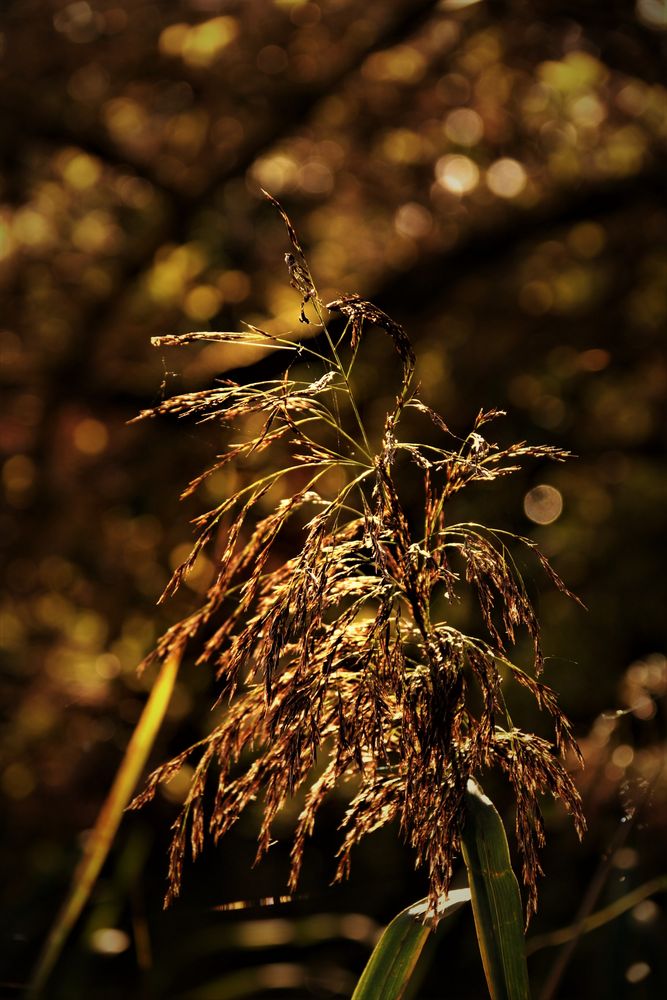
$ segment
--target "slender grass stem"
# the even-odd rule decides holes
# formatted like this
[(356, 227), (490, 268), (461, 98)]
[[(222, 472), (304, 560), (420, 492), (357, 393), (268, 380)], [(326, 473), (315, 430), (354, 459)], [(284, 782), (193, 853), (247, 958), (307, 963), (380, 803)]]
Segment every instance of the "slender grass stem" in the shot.
[(526, 954), (529, 956), (545, 948), (556, 947), (568, 943), (609, 923), (636, 906), (645, 899), (660, 892), (667, 892), (667, 875), (661, 875), (650, 880), (589, 916), (557, 930), (532, 937), (526, 942)]
[(334, 359), (337, 368), (344, 379), (348, 390), (350, 403), (358, 426), (363, 439), (367, 456), (371, 462), (373, 457), (371, 448), (361, 416), (357, 407), (348, 373), (345, 368), (337, 351), (336, 347), (330, 334), (318, 302), (315, 308)]

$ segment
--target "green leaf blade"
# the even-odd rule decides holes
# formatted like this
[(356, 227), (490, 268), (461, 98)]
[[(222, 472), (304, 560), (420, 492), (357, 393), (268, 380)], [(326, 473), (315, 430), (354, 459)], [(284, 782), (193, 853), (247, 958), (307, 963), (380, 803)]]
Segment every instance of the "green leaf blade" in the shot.
[(462, 834), (462, 846), (464, 859), (468, 872), (476, 930), (487, 983), (492, 1000), (530, 1000), (530, 991), (526, 959), (521, 898), (518, 884), (512, 868), (507, 840), (502, 822), (494, 806), (475, 782), (469, 781), (465, 796), (466, 810), (466, 824)]
[[(428, 918), (428, 900), (422, 900), (399, 913), (386, 928), (372, 953), (352, 996), (352, 1000), (406, 1000), (413, 995), (419, 983), (417, 967), (424, 948), (432, 933), (432, 926), (423, 920)], [(443, 917), (449, 916), (471, 899), (470, 889), (451, 890), (446, 899), (442, 900), (440, 910)]]

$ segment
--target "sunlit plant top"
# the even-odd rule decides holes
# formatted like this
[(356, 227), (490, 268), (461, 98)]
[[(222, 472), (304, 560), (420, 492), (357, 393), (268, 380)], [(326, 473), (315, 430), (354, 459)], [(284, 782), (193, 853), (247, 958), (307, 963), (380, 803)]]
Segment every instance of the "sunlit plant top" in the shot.
[[(447, 523), (449, 499), (475, 482), (487, 483), (516, 471), (524, 458), (564, 459), (567, 453), (553, 447), (517, 443), (504, 448), (487, 439), (487, 426), (501, 411), (480, 412), (466, 438), (453, 435), (440, 415), (419, 399), (414, 382), (415, 355), (405, 330), (376, 306), (354, 294), (323, 304), (294, 228), (280, 205), (267, 195), (283, 217), (291, 245), (286, 261), (292, 285), (301, 293), (301, 322), (308, 323), (305, 307), (316, 316), (315, 336), (300, 342), (249, 326), (242, 332), (198, 333), (157, 339), (160, 346), (200, 341), (251, 344), (288, 352), (289, 364), (283, 377), (244, 385), (224, 379), (216, 388), (174, 396), (139, 418), (167, 414), (220, 425), (224, 449), (213, 466), (189, 484), (183, 495), (191, 495), (207, 477), (232, 461), (248, 477), (235, 493), (195, 519), (197, 537), (189, 558), (176, 570), (164, 596), (173, 593), (205, 549), (215, 565), (214, 576), (198, 608), (163, 634), (152, 656), (162, 659), (186, 648), (215, 669), (217, 702), (226, 704), (223, 720), (203, 739), (155, 771), (134, 806), (144, 803), (187, 762), (196, 759), (190, 788), (173, 832), (167, 902), (179, 892), (185, 851), (199, 855), (207, 828), (216, 843), (255, 799), (263, 802), (258, 858), (270, 847), (272, 822), (287, 800), (303, 789), (304, 799), (292, 841), (290, 888), (297, 886), (306, 840), (312, 833), (318, 809), (337, 786), (349, 782), (354, 792), (343, 820), (335, 881), (348, 875), (353, 848), (365, 835), (394, 820), (428, 874), (430, 907), (449, 889), (464, 819), (463, 798), (468, 780), (495, 765), (509, 777), (516, 805), (516, 828), (530, 913), (536, 908), (537, 850), (545, 840), (538, 797), (547, 791), (564, 803), (580, 835), (585, 827), (579, 795), (561, 760), (567, 750), (582, 758), (553, 691), (539, 680), (543, 660), (537, 618), (511, 550), (527, 546), (559, 590), (568, 590), (530, 539), (473, 522)], [(401, 384), (376, 443), (362, 419), (354, 394), (355, 364), (367, 328), (383, 328), (393, 344), (388, 356)], [(508, 677), (529, 691), (554, 722), (554, 743), (514, 726), (501, 682)], [(465, 588), (475, 594), (485, 634), (466, 635), (443, 614)], [(407, 513), (396, 468), (406, 460), (423, 487), (423, 509), (417, 519)], [(438, 444), (404, 440), (401, 428), (408, 410), (435, 424)], [(519, 667), (510, 656), (520, 630), (527, 630), (535, 647), (532, 671)], [(292, 378), (289, 371), (296, 360), (308, 362), (309, 382)], [(230, 444), (229, 428), (247, 431), (250, 416), (254, 430)], [(299, 544), (290, 552), (285, 530), (288, 520)], [(210, 808), (203, 807), (206, 782), (216, 790)]]

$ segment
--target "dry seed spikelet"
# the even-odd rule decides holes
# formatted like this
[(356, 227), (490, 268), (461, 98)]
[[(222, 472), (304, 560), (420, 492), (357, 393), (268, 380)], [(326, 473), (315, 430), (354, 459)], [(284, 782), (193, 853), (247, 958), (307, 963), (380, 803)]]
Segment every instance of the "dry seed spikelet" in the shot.
[[(282, 207), (268, 195), (285, 222), (292, 249), (287, 258), (290, 280), (301, 296), (301, 319), (310, 302), (327, 352), (249, 327), (245, 332), (192, 334), (160, 339), (160, 344), (184, 344), (196, 339), (263, 345), (308, 360), (317, 375), (308, 383), (289, 376), (244, 386), (226, 380), (219, 388), (175, 396), (136, 419), (168, 413), (237, 428), (252, 419), (254, 430), (232, 445), (184, 491), (191, 495), (212, 472), (263, 454), (262, 470), (224, 501), (195, 520), (197, 536), (191, 555), (176, 571), (164, 595), (173, 593), (204, 549), (214, 558), (215, 574), (198, 608), (164, 633), (152, 655), (161, 659), (185, 644), (198, 661), (214, 665), (218, 700), (228, 703), (223, 720), (205, 738), (156, 770), (133, 805), (145, 803), (186, 762), (195, 762), (191, 786), (173, 832), (167, 902), (179, 892), (186, 849), (196, 858), (203, 845), (205, 826), (216, 843), (262, 793), (264, 805), (257, 857), (270, 847), (272, 821), (287, 799), (303, 788), (306, 798), (294, 833), (290, 887), (296, 887), (305, 847), (320, 806), (337, 785), (354, 778), (356, 790), (342, 822), (336, 881), (348, 875), (352, 849), (367, 834), (394, 819), (428, 873), (431, 906), (450, 886), (463, 821), (462, 802), (467, 780), (492, 765), (505, 772), (513, 788), (517, 809), (516, 827), (530, 914), (536, 907), (537, 849), (545, 840), (538, 798), (548, 791), (572, 814), (578, 833), (585, 829), (579, 795), (561, 759), (567, 750), (582, 759), (553, 691), (539, 680), (543, 660), (536, 615), (509, 547), (528, 546), (558, 589), (568, 591), (531, 540), (473, 523), (445, 524), (446, 502), (463, 488), (513, 473), (525, 458), (566, 459), (565, 451), (520, 443), (503, 449), (485, 437), (487, 424), (502, 413), (481, 411), (469, 435), (459, 439), (412, 388), (415, 356), (405, 331), (379, 308), (355, 295), (343, 295), (326, 307), (345, 321), (335, 341), (297, 234)], [(365, 328), (376, 324), (389, 334), (402, 362), (400, 387), (378, 444), (372, 449), (352, 392), (353, 366)], [(529, 691), (554, 723), (554, 744), (512, 725), (501, 688), (501, 670)], [(476, 594), (487, 635), (466, 635), (436, 611), (437, 591), (449, 601), (467, 584)], [(424, 508), (418, 529), (411, 525), (397, 485), (396, 464), (407, 455), (423, 482)], [(440, 438), (438, 446), (401, 441), (400, 423), (410, 409), (431, 420)], [(534, 644), (534, 670), (527, 673), (508, 654), (520, 628), (528, 631)], [(216, 790), (208, 816), (203, 815), (206, 782)], [(284, 538), (291, 530), (300, 543), (286, 556)], [(252, 759), (238, 777), (238, 763)]]

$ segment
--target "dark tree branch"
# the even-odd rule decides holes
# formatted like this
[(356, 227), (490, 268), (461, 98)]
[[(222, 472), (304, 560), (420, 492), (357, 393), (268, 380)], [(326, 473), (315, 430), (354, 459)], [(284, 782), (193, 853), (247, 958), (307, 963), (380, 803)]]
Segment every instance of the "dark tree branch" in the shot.
[(374, 294), (379, 305), (384, 309), (399, 316), (409, 302), (410, 315), (414, 316), (415, 304), (432, 302), (434, 290), (438, 293), (451, 288), (465, 276), (515, 252), (522, 242), (534, 240), (561, 227), (571, 225), (583, 219), (598, 219), (647, 203), (663, 202), (667, 193), (667, 162), (654, 162), (633, 176), (594, 184), (582, 184), (576, 188), (558, 192), (534, 208), (524, 211), (516, 209), (509, 213), (504, 224), (478, 229), (466, 237), (455, 247), (421, 261), (397, 280), (393, 277), (377, 288)]

